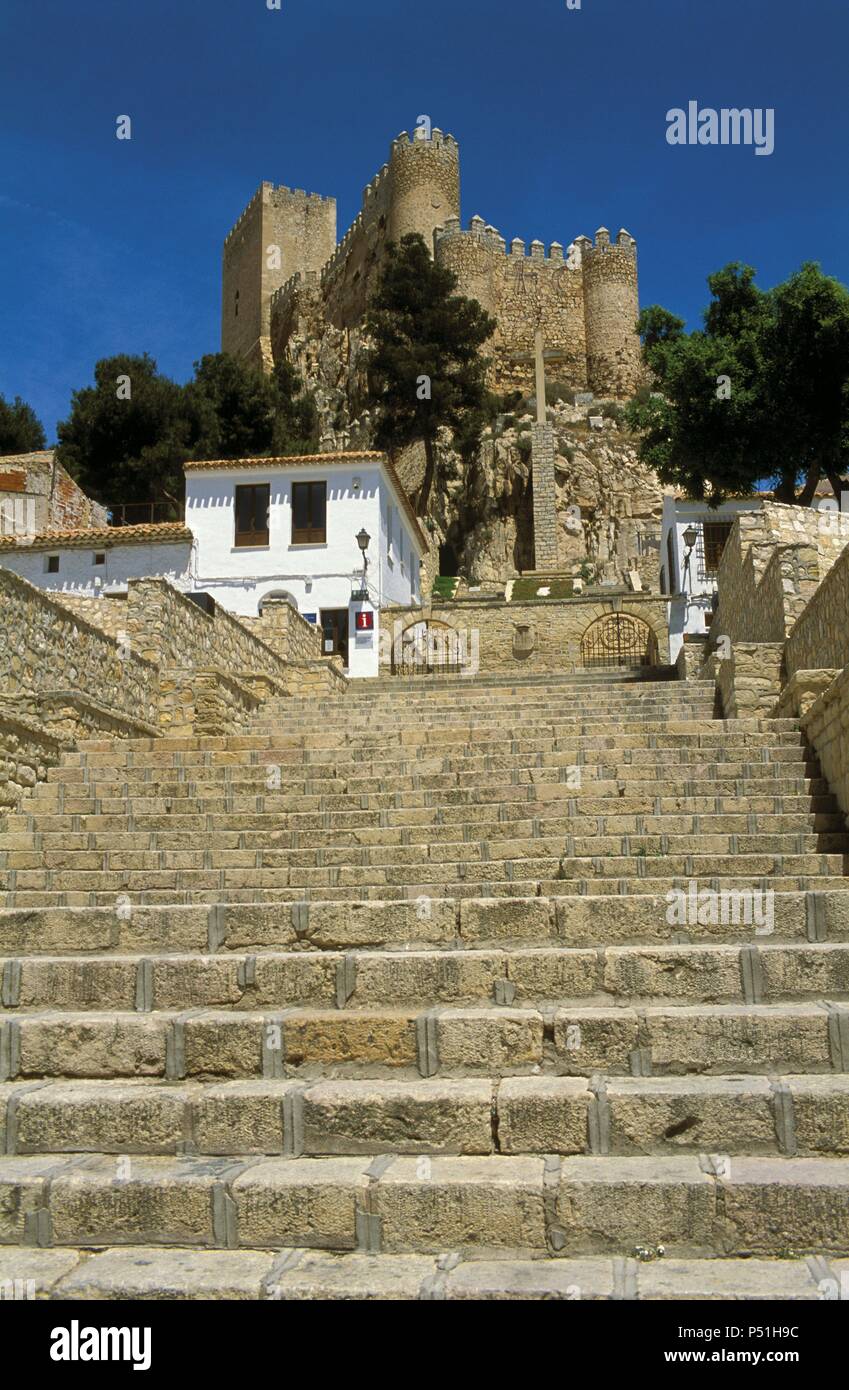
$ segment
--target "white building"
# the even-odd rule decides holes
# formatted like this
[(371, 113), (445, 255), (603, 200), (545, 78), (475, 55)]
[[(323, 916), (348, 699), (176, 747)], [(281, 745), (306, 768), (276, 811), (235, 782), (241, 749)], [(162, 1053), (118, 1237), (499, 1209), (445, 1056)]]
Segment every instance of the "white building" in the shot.
[(410, 502), (387, 456), (376, 452), (350, 452), (279, 458), (192, 462), (186, 465), (186, 523), (196, 539), (194, 588), (211, 594), (222, 606), (237, 614), (256, 616), (264, 598), (288, 595), (304, 617), (322, 627), (324, 653), (340, 655), (352, 676), (377, 676), (380, 610), (390, 604), (413, 605), (421, 600), (420, 564), (428, 545)]
[(411, 504), (387, 455), (375, 452), (350, 452), (291, 457), (190, 462), (186, 466), (185, 523), (47, 532), (27, 537), (0, 537), (0, 563), (43, 589), (87, 595), (120, 591), (131, 578), (166, 577), (183, 591), (207, 593), (235, 615), (257, 616), (264, 598), (287, 596), (306, 619), (322, 628), (324, 654), (339, 654), (351, 676), (376, 676), (379, 671), (380, 611), (388, 605), (414, 606), (421, 602), (420, 565), (428, 544)]
[(156, 525), (86, 528), (47, 531), (27, 536), (0, 535), (0, 564), (36, 586), (52, 592), (87, 595), (125, 590), (130, 578), (165, 577), (182, 589), (191, 588), (193, 536), (182, 523), (164, 523)]
[(665, 496), (663, 509), (660, 580), (661, 592), (670, 595), (670, 661), (674, 664), (687, 637), (703, 637), (708, 632), (715, 602), (719, 564), (726, 543), (737, 516), (759, 510), (763, 500), (758, 498), (732, 499), (712, 509), (708, 503)]

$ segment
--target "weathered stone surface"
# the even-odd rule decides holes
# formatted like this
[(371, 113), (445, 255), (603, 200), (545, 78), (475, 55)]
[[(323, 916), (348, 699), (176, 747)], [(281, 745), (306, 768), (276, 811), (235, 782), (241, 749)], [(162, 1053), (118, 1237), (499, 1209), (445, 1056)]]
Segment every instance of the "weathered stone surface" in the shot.
[(576, 1154), (586, 1152), (588, 1145), (588, 1118), (592, 1097), (584, 1079), (564, 1077), (523, 1077), (501, 1081), (497, 1093), (500, 1150), (505, 1153), (547, 1153)]

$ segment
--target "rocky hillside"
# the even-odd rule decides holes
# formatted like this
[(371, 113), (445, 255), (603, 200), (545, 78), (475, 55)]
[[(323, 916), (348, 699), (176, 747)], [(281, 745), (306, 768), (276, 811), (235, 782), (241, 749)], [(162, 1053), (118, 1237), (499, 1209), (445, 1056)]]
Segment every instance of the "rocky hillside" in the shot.
[[(571, 405), (561, 400), (549, 407), (548, 417), (555, 430), (557, 444), (556, 473), (559, 522), (559, 568), (590, 581), (623, 581), (631, 570), (638, 570), (646, 587), (657, 588), (663, 491), (654, 473), (638, 462), (635, 440), (617, 418), (617, 408), (596, 402), (592, 407)], [(502, 417), (484, 433), (476, 458), (465, 462), (453, 448), (447, 431), (440, 443), (438, 469), (426, 521), (433, 541), (430, 572), (439, 574), (442, 547), (442, 572), (462, 574), (470, 584), (497, 585), (533, 565), (533, 508), (531, 474), (531, 428), (534, 418), (526, 402), (515, 415)], [(300, 298), (298, 327), (288, 339), (288, 354), (315, 395), (321, 417), (323, 449), (369, 447), (372, 443), (372, 421), (366, 408), (365, 341), (360, 331), (335, 329), (322, 319), (318, 297), (305, 295)], [(414, 493), (424, 472), (423, 450), (413, 447), (397, 461), (406, 487)], [(603, 414), (602, 429), (590, 428), (588, 415)]]

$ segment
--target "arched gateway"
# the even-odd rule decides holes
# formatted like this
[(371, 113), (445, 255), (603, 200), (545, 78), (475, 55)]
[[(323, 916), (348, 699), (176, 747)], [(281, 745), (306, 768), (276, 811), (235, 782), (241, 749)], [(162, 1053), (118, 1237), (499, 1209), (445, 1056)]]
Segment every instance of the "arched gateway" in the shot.
[(612, 613), (596, 619), (584, 632), (581, 642), (581, 663), (584, 668), (649, 667), (658, 664), (658, 645), (655, 633), (645, 621), (630, 614)]

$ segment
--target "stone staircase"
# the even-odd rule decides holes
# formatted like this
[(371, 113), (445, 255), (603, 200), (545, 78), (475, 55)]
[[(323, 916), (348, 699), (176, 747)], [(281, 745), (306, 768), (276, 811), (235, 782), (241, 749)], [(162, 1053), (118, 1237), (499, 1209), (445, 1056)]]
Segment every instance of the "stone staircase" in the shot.
[(22, 1281), (52, 1298), (810, 1298), (849, 1282), (849, 846), (843, 817), (792, 720), (717, 721), (712, 685), (598, 672), (579, 677), (371, 682), (333, 700), (271, 700), (240, 736), (80, 743), (0, 828), (0, 1283)]

